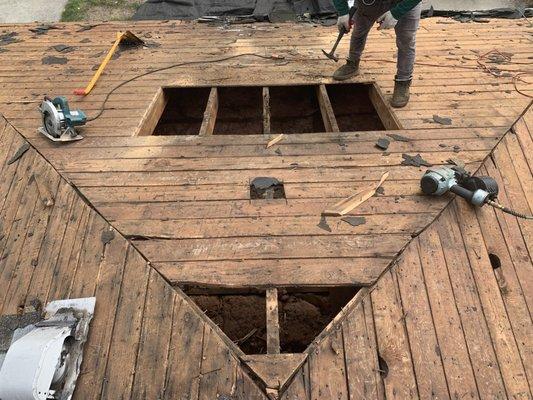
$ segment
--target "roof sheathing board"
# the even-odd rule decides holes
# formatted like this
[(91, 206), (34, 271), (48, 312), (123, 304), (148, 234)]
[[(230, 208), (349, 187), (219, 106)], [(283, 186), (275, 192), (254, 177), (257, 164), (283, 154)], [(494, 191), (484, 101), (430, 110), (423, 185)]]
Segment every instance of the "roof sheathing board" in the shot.
[[(24, 103), (24, 101), (39, 101), (44, 92), (56, 94), (70, 93), (75, 87), (81, 86), (88, 80), (91, 73), (88, 68), (100, 59), (88, 57), (89, 51), (93, 54), (106, 50), (109, 43), (102, 38), (105, 34), (114, 35), (113, 31), (124, 26), (120, 24), (106, 24), (93, 28), (94, 32), (89, 31), (74, 34), (75, 25), (65, 25), (63, 29), (50, 31), (46, 36), (29, 39), (28, 26), (17, 26), (12, 30), (19, 30), (24, 41), (15, 48), (7, 46), (8, 52), (0, 54), (0, 58), (19, 54), (21, 65), (3, 63), (2, 80), (13, 91), (0, 96), (4, 105), (0, 105), (0, 111), (4, 112), (8, 118), (45, 156), (66, 177), (72, 181), (100, 212), (115, 225), (123, 224), (121, 230), (131, 221), (131, 217), (124, 218), (124, 211), (105, 201), (101, 202), (95, 200), (99, 190), (103, 190), (103, 196), (109, 190), (102, 183), (114, 174), (121, 174), (147, 183), (151, 192), (159, 177), (179, 177), (182, 166), (172, 164), (172, 152), (179, 150), (185, 153), (188, 149), (170, 138), (131, 138), (146, 108), (161, 85), (175, 84), (180, 85), (215, 84), (221, 80), (229, 84), (252, 79), (258, 70), (262, 71), (266, 83), (290, 83), (321, 82), (327, 80), (333, 66), (326, 61), (319, 59), (320, 47), (327, 47), (334, 32), (329, 30), (322, 36), (316, 36), (316, 28), (300, 25), (282, 25), (278, 29), (266, 24), (226, 31), (187, 24), (157, 23), (141, 23), (136, 25), (134, 31), (142, 35), (148, 33), (153, 37), (149, 40), (158, 41), (162, 46), (123, 54), (109, 66), (108, 75), (103, 77), (98, 88), (93, 95), (80, 101), (71, 101), (71, 106), (81, 108), (90, 113), (97, 110), (105, 93), (122, 79), (131, 77), (124, 73), (124, 65), (139, 64), (139, 74), (147, 64), (148, 59), (156, 59), (159, 64), (177, 62), (195, 57), (199, 59), (212, 57), (222, 50), (208, 47), (212, 45), (201, 38), (206, 34), (217, 34), (220, 38), (219, 44), (225, 44), (232, 51), (259, 50), (264, 52), (265, 44), (268, 48), (267, 53), (286, 54), (285, 60), (260, 62), (245, 59), (225, 66), (212, 65), (200, 68), (188, 68), (186, 79), (179, 74), (180, 68), (165, 74), (153, 75), (144, 82), (140, 81), (119, 91), (110, 104), (116, 109), (105, 112), (106, 117), (85, 128), (86, 140), (64, 149), (53, 148), (40, 137), (36, 137), (35, 129), (39, 122), (37, 112), (34, 118), (27, 118), (34, 113), (36, 103)], [(417, 146), (427, 146), (433, 135), (449, 142), (456, 141), (463, 149), (478, 143), (488, 143), (491, 138), (495, 141), (512, 123), (528, 103), (528, 99), (514, 91), (514, 85), (509, 77), (496, 78), (479, 70), (467, 70), (418, 66), (417, 80), (414, 85), (413, 99), (408, 108), (397, 113), (404, 127), (411, 128), (399, 134), (414, 137), (413, 143), (406, 145), (398, 142), (396, 151), (385, 165), (376, 164), (375, 160), (381, 161), (381, 155), (370, 149), (373, 140), (382, 134), (378, 133), (367, 135), (372, 139), (366, 141), (353, 135), (346, 135), (347, 141), (354, 140), (354, 150), (348, 157), (355, 157), (354, 164), (360, 163), (363, 156), (372, 161), (367, 170), (394, 166), (399, 162), (395, 158), (404, 151), (411, 153), (421, 152), (423, 148)], [(530, 57), (529, 43), (526, 35), (528, 29), (515, 21), (493, 21), (489, 24), (475, 25), (467, 25), (468, 33), (463, 29), (466, 25), (461, 25), (461, 30), (456, 29), (457, 24), (440, 24), (436, 21), (423, 21), (423, 27), (419, 36), (419, 60), (445, 63), (454, 61), (470, 66), (476, 65), (476, 58), (474, 51), (490, 50), (488, 37), (506, 45), (508, 51), (513, 51), (513, 61), (523, 62)], [(413, 376), (409, 374), (409, 368), (414, 369), (418, 386), (405, 385), (405, 389), (422, 394), (428, 379), (430, 385), (440, 385), (437, 381), (420, 376), (414, 358), (410, 367), (403, 365), (394, 367), (394, 354), (398, 351), (410, 351), (406, 343), (408, 337), (410, 342), (416, 338), (418, 327), (410, 325), (403, 326), (407, 333), (400, 343), (392, 342), (386, 332), (393, 327), (395, 333), (394, 315), (401, 315), (401, 307), (406, 308), (401, 285), (395, 297), (381, 301), (377, 291), (372, 294), (372, 305), (368, 300), (357, 310), (364, 309), (364, 320), (375, 318), (373, 324), (382, 333), (376, 333), (377, 341), (370, 348), (380, 349), (380, 353), (394, 368), (392, 376), (384, 380), (385, 391), (391, 390), (401, 382), (413, 382)], [(347, 365), (351, 368), (349, 353), (360, 348), (356, 346), (351, 349), (344, 349), (335, 355), (325, 354), (311, 360), (303, 368), (314, 377), (329, 369), (338, 375), (340, 393), (347, 393), (340, 383), (345, 382), (355, 393), (358, 380), (353, 374), (342, 375), (342, 369), (331, 369), (328, 365), (342, 365), (340, 357), (347, 357)], [(360, 78), (365, 81), (375, 79), (385, 91), (390, 93), (394, 64), (368, 60), (367, 74)], [(79, 47), (76, 51), (65, 55), (68, 59), (68, 64), (59, 66), (49, 66), (39, 65), (41, 58), (53, 51), (48, 48), (60, 42)], [(386, 34), (377, 41), (377, 33), (372, 32), (368, 47), (367, 55), (369, 59), (375, 56), (393, 59), (392, 37)], [(134, 215), (165, 215), (176, 216), (176, 211), (172, 205), (176, 199), (166, 201), (157, 205), (133, 204), (127, 207)], [(528, 356), (520, 346), (517, 351), (512, 345), (508, 350), (514, 355), (510, 358), (498, 359), (500, 368), (508, 368), (503, 375), (521, 370), (515, 360)], [(317, 148), (326, 147), (329, 138), (316, 135), (309, 138), (302, 135), (291, 138), (283, 146), (297, 150), (303, 148), (314, 138), (320, 140)], [(375, 353), (369, 353), (365, 367), (375, 383), (372, 390), (379, 396), (383, 381), (372, 373), (375, 369)], [(321, 169), (328, 157), (337, 156), (328, 162), (332, 168), (339, 158), (339, 154), (321, 154), (318, 150), (315, 155), (304, 155), (307, 162), (318, 162)], [(172, 296), (156, 278), (155, 272), (147, 272), (147, 292), (152, 284), (154, 291), (164, 296)], [(223, 149), (231, 148), (229, 144), (235, 141), (234, 137), (213, 137), (202, 141), (203, 148), (207, 148), (215, 143)], [(137, 314), (140, 322), (149, 321), (143, 328), (143, 337), (150, 341), (161, 333), (152, 331), (151, 314)], [(462, 150), (457, 157), (472, 157), (473, 161), (481, 161), (493, 146), (487, 145), (480, 150)], [(144, 389), (146, 375), (152, 370), (150, 366), (139, 366), (137, 377), (138, 381), (130, 383), (134, 391)], [(169, 50), (175, 47), (175, 40), (186, 37), (198, 49), (194, 55), (187, 46), (181, 51), (176, 48), (174, 52)], [(433, 121), (433, 114), (452, 118), (452, 129), (445, 130)], [(257, 160), (262, 162), (264, 157), (269, 157), (280, 165), (276, 170), (289, 175), (282, 170), (291, 163), (287, 155), (284, 162), (275, 160), (280, 156), (273, 157), (264, 151)], [(350, 194), (350, 187), (346, 188), (340, 184), (353, 182), (354, 177), (345, 173), (344, 178), (341, 173), (339, 183), (333, 190), (346, 190), (346, 194)], [(174, 300), (173, 305), (174, 324), (173, 328), (186, 329), (178, 323), (181, 319), (175, 315), (183, 315), (183, 310)], [(502, 382), (512, 386), (504, 388), (510, 393), (516, 393), (524, 388), (522, 381), (515, 385), (504, 377)], [(86, 224), (90, 232), (98, 232), (98, 228), (88, 214), (79, 220)], [(175, 391), (182, 384), (188, 387), (195, 378), (191, 376), (179, 376), (182, 383), (174, 385)], [(120, 361), (122, 351), (118, 349), (110, 353), (111, 366)], [(436, 324), (433, 330), (438, 342), (449, 340), (446, 336), (442, 338), (443, 331)], [(185, 179), (201, 179), (206, 174), (200, 170), (199, 172), (192, 171), (190, 175), (184, 174)], [(201, 219), (202, 212), (208, 213), (209, 207), (196, 207), (197, 203), (192, 202), (189, 213), (196, 209)], [(120, 156), (103, 157), (99, 165), (99, 151), (105, 152), (116, 150)], [(201, 323), (189, 329), (201, 329), (203, 338), (213, 333)], [(344, 340), (338, 336), (327, 336), (324, 343), (334, 342), (341, 346)], [(307, 178), (303, 180), (293, 178), (295, 184), (300, 183), (300, 190), (305, 190), (306, 184), (312, 185)], [(309, 200), (304, 197), (302, 200), (295, 199), (295, 207), (306, 208)], [(158, 304), (145, 302), (142, 310), (160, 309)], [(413, 168), (412, 186), (410, 190), (414, 190), (417, 176), (422, 172)], [(208, 383), (223, 377), (224, 371), (215, 377), (210, 377), (202, 386), (206, 390)], [(376, 209), (369, 203), (365, 212), (373, 219)], [(251, 137), (249, 146), (263, 144), (260, 137)], [(237, 376), (241, 385), (248, 385), (245, 375), (238, 371)], [(435, 203), (429, 201), (419, 204), (420, 208), (427, 205), (436, 214)], [(31, 71), (22, 64), (32, 60), (38, 66)], [(194, 334), (191, 330), (172, 340), (184, 340)], [(60, 271), (62, 276), (72, 274), (66, 263)], [(392, 281), (398, 286), (402, 284), (401, 278), (394, 278), (394, 272), (390, 272)], [(119, 388), (109, 387), (107, 395), (121, 393)], [(286, 37), (300, 41), (298, 47), (287, 43)], [(128, 296), (124, 299), (135, 304), (146, 295), (140, 294), (138, 299), (132, 299)], [(526, 82), (517, 82), (521, 89), (531, 93)], [(83, 245), (79, 245), (66, 260), (71, 261)], [(525, 67), (512, 63), (504, 68), (515, 70)], [(232, 178), (221, 169), (220, 175), (229, 179), (228, 183), (234, 184)], [(110, 366), (106, 374), (123, 373)], [(153, 154), (154, 149), (157, 155), (148, 162), (144, 154)], [(158, 347), (158, 351), (164, 352), (164, 348), (173, 345), (167, 343)], [(154, 383), (147, 389), (156, 392), (158, 383)], [(166, 318), (161, 329), (171, 329)], [(509, 322), (516, 325), (521, 320), (510, 317)], [(55, 293), (68, 293), (66, 289), (58, 287)], [(383, 285), (390, 285), (387, 274), (383, 279)], [(428, 288), (429, 302), (436, 301)], [(101, 375), (96, 375), (91, 379), (98, 384)], [(76, 227), (72, 232), (85, 232), (84, 228)], [(499, 390), (495, 383), (493, 393), (497, 393), (503, 387), (502, 383)], [(506, 145), (516, 152), (516, 148), (512, 142)], [(117, 292), (109, 288), (110, 294), (121, 297)], [(175, 232), (177, 227), (170, 226), (166, 231)], [(216, 342), (221, 342), (216, 335), (209, 338)], [(453, 73), (455, 77), (451, 86), (449, 75)], [(429, 150), (428, 156), (437, 157), (436, 153)], [(321, 383), (317, 383), (312, 390), (319, 390)], [(518, 307), (513, 315), (519, 316), (521, 311)], [(487, 329), (489, 335), (494, 334), (490, 325)], [(510, 31), (515, 35), (512, 39), (507, 39)], [(317, 212), (322, 208), (319, 202), (315, 207)], [(523, 136), (522, 141), (527, 147), (527, 137)], [(371, 332), (372, 328), (367, 321), (367, 332)], [(209, 364), (216, 363), (216, 358), (210, 358)], [(521, 230), (527, 232), (527, 226), (520, 225)], [(501, 307), (491, 311), (501, 314)], [(200, 368), (204, 368), (204, 372), (209, 372), (209, 365)], [(458, 351), (452, 346), (447, 349), (452, 352)], [(348, 336), (351, 328), (343, 328)], [(59, 281), (57, 285), (62, 286), (68, 283)], [(239, 208), (229, 208), (235, 212), (240, 212)], [(119, 159), (114, 163), (112, 159), (122, 157), (126, 160)], [(89, 37), (91, 42), (80, 43)], [(208, 163), (219, 161), (214, 159), (208, 159)], [(523, 172), (523, 163), (517, 166)], [(310, 170), (307, 176), (313, 176), (314, 172)], [(517, 199), (519, 205), (527, 204)], [(528, 179), (521, 173), (520, 179)], [(501, 357), (501, 353), (497, 350), (496, 356)], [(322, 190), (317, 186), (315, 181), (315, 190)], [(162, 157), (166, 148), (169, 152)], [(185, 192), (178, 190), (178, 196)], [(495, 129), (485, 129), (494, 125)], [(447, 33), (444, 42), (443, 32)], [(396, 350), (391, 353), (390, 346)], [(475, 376), (483, 382), (484, 378)], [(493, 104), (498, 101), (498, 108)], [(254, 152), (252, 157), (259, 157)], [(427, 247), (420, 247), (422, 252)], [(135, 358), (128, 358), (132, 363)], [(522, 240), (528, 243), (527, 237)], [(48, 80), (51, 75), (55, 79)], [(41, 89), (43, 93), (35, 93)], [(57, 78), (62, 78), (59, 84)], [(374, 201), (385, 199), (381, 197)], [(528, 267), (522, 263), (522, 268)], [(382, 226), (377, 222), (375, 226)], [(414, 353), (409, 357), (416, 357)], [(177, 353), (170, 356), (177, 357)], [(473, 129), (460, 129), (465, 127)], [(368, 150), (355, 150), (361, 148)], [(221, 212), (228, 211), (223, 208)], [(154, 166), (155, 170), (149, 171)]]

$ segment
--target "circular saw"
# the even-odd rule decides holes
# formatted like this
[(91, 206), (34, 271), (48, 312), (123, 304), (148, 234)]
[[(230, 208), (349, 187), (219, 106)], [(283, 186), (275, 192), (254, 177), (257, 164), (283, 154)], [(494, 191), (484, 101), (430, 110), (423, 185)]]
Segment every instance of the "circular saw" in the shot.
[(39, 108), (42, 116), (43, 126), (39, 128), (39, 132), (46, 136), (49, 139), (56, 142), (66, 142), (84, 139), (77, 132), (75, 128), (86, 124), (87, 120), (86, 116), (82, 110), (70, 110), (66, 97), (57, 97), (53, 99), (45, 97)]

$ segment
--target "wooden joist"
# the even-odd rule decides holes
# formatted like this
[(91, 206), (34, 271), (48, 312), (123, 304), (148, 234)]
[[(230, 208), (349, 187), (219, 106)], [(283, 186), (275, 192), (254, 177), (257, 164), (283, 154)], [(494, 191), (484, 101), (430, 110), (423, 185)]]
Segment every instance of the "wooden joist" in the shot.
[(216, 87), (212, 87), (210, 92), (208, 100), (204, 114), (202, 124), (200, 129), (199, 136), (208, 136), (213, 134), (216, 122), (217, 117), (219, 100), (218, 99), (218, 91)]

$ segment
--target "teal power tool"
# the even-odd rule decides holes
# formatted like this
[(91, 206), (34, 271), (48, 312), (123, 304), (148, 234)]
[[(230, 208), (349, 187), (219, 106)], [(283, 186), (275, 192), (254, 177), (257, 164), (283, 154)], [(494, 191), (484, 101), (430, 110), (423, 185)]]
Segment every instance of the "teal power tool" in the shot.
[(78, 109), (71, 110), (65, 97), (60, 96), (53, 99), (45, 97), (39, 108), (42, 116), (43, 124), (38, 130), (49, 139), (55, 142), (66, 142), (80, 140), (84, 138), (76, 132), (75, 128), (86, 124), (87, 118), (84, 112)]
[[(323, 54), (330, 59), (335, 61), (336, 62), (340, 61), (339, 60), (339, 59), (335, 52), (340, 42), (343, 37), (348, 32), (344, 27), (339, 33), (336, 41), (332, 49), (329, 53), (324, 50), (322, 50)], [(355, 5), (350, 8), (349, 13), (349, 15), (350, 27), (353, 23), (353, 18), (357, 9)]]

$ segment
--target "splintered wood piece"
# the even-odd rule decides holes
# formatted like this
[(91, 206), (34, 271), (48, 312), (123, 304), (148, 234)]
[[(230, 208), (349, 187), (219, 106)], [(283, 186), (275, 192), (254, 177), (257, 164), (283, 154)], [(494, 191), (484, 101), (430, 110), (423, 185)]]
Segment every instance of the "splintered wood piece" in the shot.
[(216, 87), (212, 87), (209, 97), (204, 114), (202, 123), (199, 134), (201, 136), (212, 135), (214, 130), (215, 125), (218, 111), (218, 92)]
[(379, 182), (375, 185), (370, 185), (365, 189), (347, 198), (342, 200), (335, 204), (330, 208), (323, 211), (322, 215), (331, 216), (340, 216), (344, 215), (348, 213), (369, 199), (375, 194), (377, 190), (389, 176), (389, 172), (385, 172), (382, 176)]
[(267, 336), (267, 354), (279, 354), (280, 352), (279, 318), (278, 305), (278, 292), (276, 288), (266, 289), (266, 314)]
[(274, 138), (267, 143), (266, 147), (267, 149), (271, 147), (279, 142), (283, 139), (285, 135), (284, 134), (280, 134)]
[(40, 175), (34, 173), (32, 177), (36, 184), (38, 190), (39, 196), (42, 202), (45, 207), (50, 207), (54, 205), (54, 199), (49, 189)]

